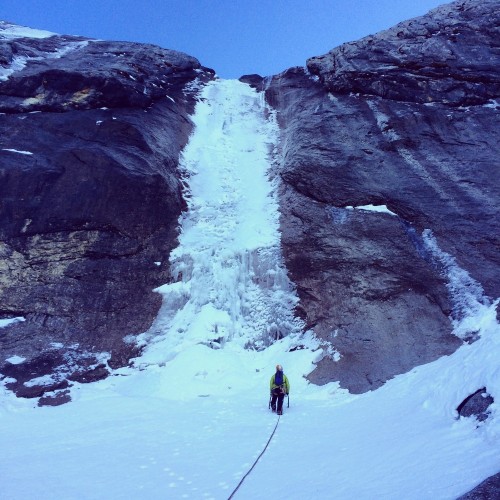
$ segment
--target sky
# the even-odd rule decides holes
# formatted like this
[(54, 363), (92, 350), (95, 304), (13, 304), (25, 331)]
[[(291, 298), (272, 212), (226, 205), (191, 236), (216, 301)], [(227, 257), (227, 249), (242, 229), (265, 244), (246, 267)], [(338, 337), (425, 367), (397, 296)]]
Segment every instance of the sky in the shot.
[(237, 78), (244, 74), (258, 73), (263, 76), (276, 74), (290, 67), (304, 65), (307, 58), (322, 54), (343, 43), (355, 40), (391, 27), (401, 21), (424, 14), (431, 9), (448, 2), (439, 0), (210, 0), (50, 0), (3, 0), (0, 4), (0, 20), (63, 34), (71, 34), (109, 40), (121, 40), (155, 44), (165, 48), (182, 51), (199, 59), (203, 65), (214, 69), (221, 78)]

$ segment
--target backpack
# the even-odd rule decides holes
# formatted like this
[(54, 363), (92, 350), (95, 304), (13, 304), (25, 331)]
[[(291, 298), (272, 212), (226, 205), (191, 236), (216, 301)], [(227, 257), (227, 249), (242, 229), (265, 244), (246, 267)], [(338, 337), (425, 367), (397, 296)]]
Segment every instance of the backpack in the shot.
[(277, 371), (275, 375), (274, 382), (274, 384), (281, 387), (284, 383), (284, 376), (282, 371)]

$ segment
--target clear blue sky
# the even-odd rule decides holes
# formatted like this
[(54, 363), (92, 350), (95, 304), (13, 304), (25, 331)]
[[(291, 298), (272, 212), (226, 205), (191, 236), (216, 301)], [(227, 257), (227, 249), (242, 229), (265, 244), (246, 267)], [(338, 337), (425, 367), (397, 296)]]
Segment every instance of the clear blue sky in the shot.
[(277, 73), (289, 67), (303, 65), (308, 57), (322, 54), (339, 45), (388, 28), (400, 21), (426, 13), (430, 9), (449, 2), (441, 0), (0, 0), (0, 19), (35, 28), (57, 32), (110, 40), (122, 40), (151, 43), (167, 48), (183, 51), (199, 59), (203, 65), (214, 68), (222, 78), (237, 78), (243, 74), (258, 73), (264, 76)]

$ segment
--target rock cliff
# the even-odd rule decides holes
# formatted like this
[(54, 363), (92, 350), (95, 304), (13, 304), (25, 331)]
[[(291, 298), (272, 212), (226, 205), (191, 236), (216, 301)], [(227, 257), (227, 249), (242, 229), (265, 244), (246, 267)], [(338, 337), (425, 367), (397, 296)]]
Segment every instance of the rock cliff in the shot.
[[(136, 349), (122, 340), (128, 335), (143, 332), (150, 326), (160, 307), (161, 297), (151, 290), (169, 280), (167, 256), (176, 243), (178, 219), (184, 205), (178, 166), (178, 157), (192, 129), (189, 114), (193, 111), (195, 87), (214, 75), (195, 59), (184, 54), (152, 46), (129, 43), (97, 41), (57, 35), (40, 38), (8, 36), (13, 27), (4, 23), (0, 28), (0, 62), (5, 69), (0, 84), (0, 318), (24, 318), (1, 329), (0, 372), (16, 380), (9, 385), (19, 396), (34, 397), (68, 386), (70, 380), (88, 381), (107, 376), (106, 364), (114, 368), (126, 364)], [(12, 355), (26, 359), (24, 363), (14, 362)]]
[[(400, 24), (387, 31), (338, 47), (325, 55), (308, 60), (307, 69), (295, 68), (259, 83), (278, 113), (282, 132), (282, 216), (283, 246), (287, 267), (299, 290), (300, 312), (308, 325), (331, 346), (331, 355), (324, 357), (309, 379), (317, 384), (337, 380), (352, 392), (363, 392), (378, 387), (390, 377), (454, 351), (463, 341), (453, 334), (450, 319), (458, 321), (463, 311), (465, 290), (475, 288), (479, 301), (500, 296), (499, 251), (500, 220), (499, 213), (500, 188), (497, 176), (500, 156), (498, 118), (500, 86), (499, 31), (500, 12), (498, 2), (468, 0), (440, 7), (427, 15)], [(428, 245), (431, 232), (440, 249), (470, 276), (453, 290), (449, 286), (450, 270)], [(384, 212), (347, 209), (372, 205), (388, 207)], [(471, 341), (475, 332), (464, 332), (463, 337)]]

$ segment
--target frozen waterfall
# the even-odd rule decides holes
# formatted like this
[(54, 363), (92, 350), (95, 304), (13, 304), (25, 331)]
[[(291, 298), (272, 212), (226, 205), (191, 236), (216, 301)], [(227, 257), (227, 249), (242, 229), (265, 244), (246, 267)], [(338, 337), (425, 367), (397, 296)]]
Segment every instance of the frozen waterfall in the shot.
[(179, 244), (169, 257), (173, 282), (156, 289), (163, 295), (163, 305), (151, 330), (139, 338), (147, 347), (141, 361), (147, 363), (163, 363), (191, 345), (201, 343), (217, 348), (230, 340), (258, 349), (270, 344), (273, 340), (301, 330), (301, 325), (293, 313), (297, 298), (283, 264), (280, 247), (279, 216), (276, 190), (278, 181), (270, 179), (271, 167), (277, 156), (278, 129), (274, 114), (266, 105), (263, 96), (247, 85), (233, 80), (217, 80), (206, 85), (201, 92), (193, 117), (194, 131), (182, 154), (181, 165), (188, 209), (181, 218)]

